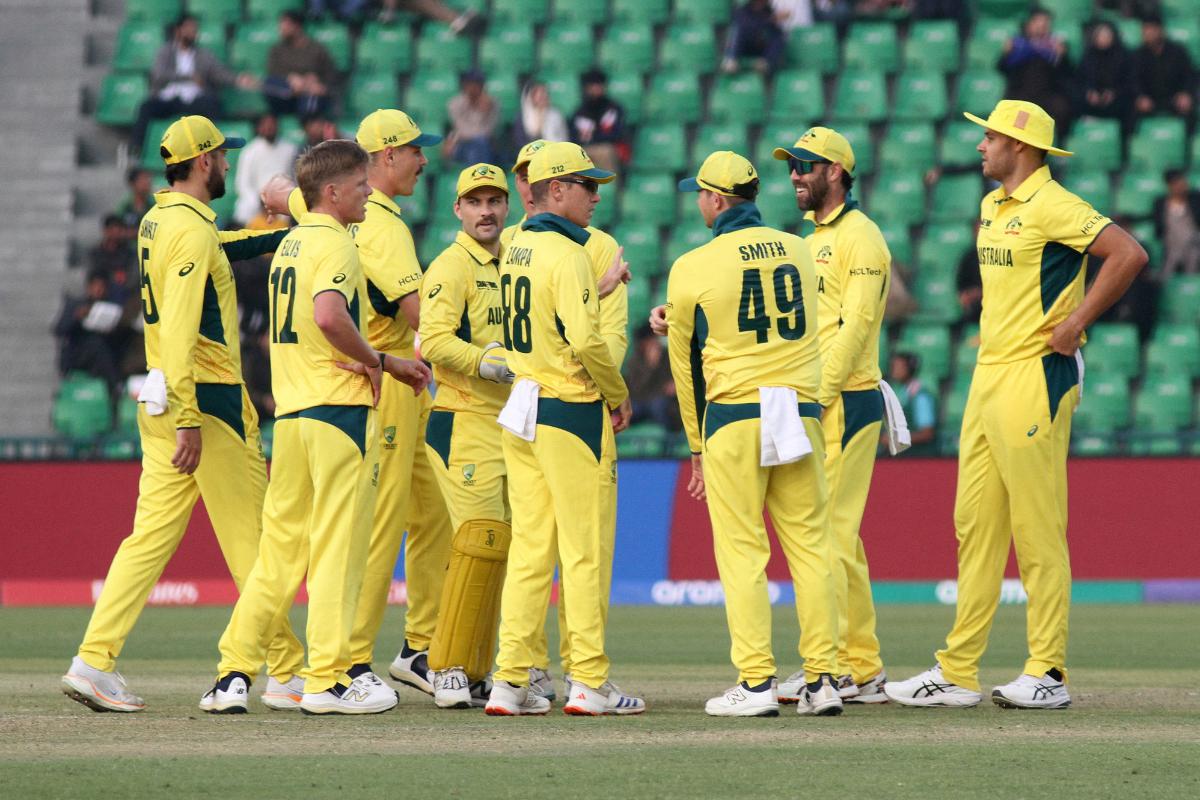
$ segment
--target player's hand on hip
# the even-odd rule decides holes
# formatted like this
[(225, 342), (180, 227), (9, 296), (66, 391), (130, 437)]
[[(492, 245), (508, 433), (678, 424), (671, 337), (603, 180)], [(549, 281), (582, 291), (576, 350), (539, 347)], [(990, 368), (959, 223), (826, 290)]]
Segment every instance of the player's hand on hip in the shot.
[(189, 475), (193, 474), (197, 468), (200, 461), (202, 446), (201, 430), (197, 428), (181, 428), (176, 431), (177, 446), (171, 460), (172, 465), (182, 474)]
[(618, 433), (628, 428), (632, 417), (632, 409), (631, 400), (627, 397), (619, 406), (610, 410), (614, 433)]
[(631, 275), (627, 262), (623, 259), (623, 246), (619, 247), (612, 264), (599, 280), (597, 284), (598, 294), (598, 299), (603, 299), (610, 295), (620, 285), (630, 281)]
[(334, 361), (335, 365), (339, 368), (353, 373), (366, 376), (370, 380), (373, 396), (373, 407), (377, 406), (380, 398), (383, 368), (382, 363), (386, 358), (385, 354), (380, 354), (380, 364), (368, 365), (358, 362), (348, 362)]
[(668, 329), (668, 323), (666, 317), (666, 305), (660, 305), (652, 308), (648, 320), (653, 333), (657, 335), (663, 336), (667, 335)]
[(493, 382), (507, 384), (513, 382), (515, 375), (507, 366), (505, 351), (501, 342), (491, 342), (483, 348), (483, 354), (478, 366), (478, 374), (480, 378)]
[(691, 473), (688, 486), (688, 492), (694, 499), (703, 501), (706, 500), (706, 490), (703, 472), (702, 455), (694, 453), (691, 457)]
[(426, 388), (432, 379), (432, 373), (428, 366), (422, 361), (410, 359), (403, 359), (392, 356), (387, 356), (384, 361), (384, 369), (394, 378), (412, 387), (414, 394), (418, 394)]
[(1062, 355), (1073, 357), (1081, 346), (1083, 329), (1069, 317), (1054, 328), (1047, 342), (1053, 351)]

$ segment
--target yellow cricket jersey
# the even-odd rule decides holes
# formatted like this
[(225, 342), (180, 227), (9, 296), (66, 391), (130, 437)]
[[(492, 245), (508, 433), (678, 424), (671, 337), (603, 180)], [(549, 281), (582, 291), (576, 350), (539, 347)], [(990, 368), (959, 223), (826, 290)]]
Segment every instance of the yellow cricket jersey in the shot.
[(1043, 166), (1027, 178), (1010, 196), (1000, 186), (982, 200), (977, 246), (983, 292), (978, 364), (1006, 363), (1046, 355), (1052, 351), (1047, 343), (1052, 330), (1072, 313), (1083, 300), (1088, 247), (1111, 220), (1052, 179), (1049, 167)]
[[(628, 295), (626, 286), (622, 283), (610, 294), (600, 300), (600, 330), (614, 363), (621, 366), (627, 353)], [(591, 262), (594, 279), (598, 281), (611, 267), (619, 248), (617, 240), (606, 232), (589, 225), (586, 229), (589, 236), (584, 248)], [(504, 229), (501, 235), (501, 244), (505, 247), (528, 218), (523, 216), (520, 222)]]
[(891, 256), (878, 226), (860, 210), (856, 201), (851, 200), (837, 208), (822, 222), (811, 211), (805, 216), (816, 225), (815, 231), (806, 239), (815, 264), (819, 303), (818, 330), (822, 360), (822, 381), (818, 401), (827, 407), (840, 392), (875, 389), (881, 378), (878, 347), (890, 280)]
[(357, 249), (347, 230), (330, 215), (308, 212), (282, 241), (272, 262), (269, 281), (271, 329), (270, 353), (273, 391), (277, 417), (321, 405), (373, 405), (373, 395), (369, 379), (338, 367), (335, 362), (349, 362), (353, 360), (333, 347), (316, 324), (314, 317), (314, 298), (323, 292), (334, 291), (344, 296), (351, 316), (360, 331), (366, 326), (366, 281), (359, 263)]
[(788, 387), (796, 390), (799, 402), (816, 402), (821, 379), (821, 359), (818, 341), (818, 303), (817, 278), (807, 243), (799, 237), (764, 226), (754, 203), (744, 203), (727, 210), (713, 222), (714, 240), (677, 258), (669, 274), (667, 306), (669, 356), (683, 421), (692, 452), (702, 452), (701, 424), (707, 402), (758, 403), (760, 387)]
[(219, 231), (215, 224), (216, 214), (206, 204), (186, 193), (163, 190), (155, 193), (155, 206), (143, 217), (138, 233), (138, 255), (147, 366), (164, 371), (169, 401), (179, 428), (199, 427), (206, 402), (197, 399), (197, 384), (241, 385), (242, 379), (236, 291), (230, 260), (241, 260), (273, 251), (287, 231)]
[(612, 408), (628, 398), (627, 387), (600, 332), (596, 283), (591, 262), (583, 246), (589, 238), (588, 231), (557, 215), (543, 213), (526, 220), (504, 250), (500, 271), (505, 338), (509, 366), (518, 379), (527, 378), (541, 385), (541, 396), (572, 402), (593, 402), (603, 397)]
[(429, 266), (421, 285), (422, 356), (433, 364), (434, 376), (438, 387), (434, 407), (439, 410), (468, 411), (497, 415), (508, 398), (510, 386), (478, 378), (478, 366), (483, 354), (483, 347), (492, 342), (504, 342), (500, 285), (499, 258), (461, 230), (453, 242)]

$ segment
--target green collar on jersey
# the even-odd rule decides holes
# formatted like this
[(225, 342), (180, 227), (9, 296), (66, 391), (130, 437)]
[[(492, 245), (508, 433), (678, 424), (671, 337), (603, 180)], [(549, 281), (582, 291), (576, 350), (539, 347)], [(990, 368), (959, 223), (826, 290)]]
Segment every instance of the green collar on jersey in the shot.
[(759, 209), (752, 201), (736, 205), (719, 215), (714, 221), (712, 228), (714, 238), (724, 234), (748, 228), (764, 226)]
[(529, 218), (521, 225), (521, 229), (542, 232), (553, 232), (558, 233), (574, 241), (581, 246), (585, 245), (590, 237), (590, 232), (561, 216), (547, 212), (544, 212)]

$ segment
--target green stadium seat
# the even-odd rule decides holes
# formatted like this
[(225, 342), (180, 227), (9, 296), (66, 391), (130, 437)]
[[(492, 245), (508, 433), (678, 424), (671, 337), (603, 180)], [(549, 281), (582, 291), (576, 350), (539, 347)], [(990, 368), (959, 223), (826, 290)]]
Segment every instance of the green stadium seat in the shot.
[(1071, 451), (1073, 455), (1087, 457), (1106, 457), (1118, 454), (1118, 448), (1112, 436), (1102, 434), (1080, 433), (1073, 421)]
[[(242, 16), (242, 0), (187, 0), (187, 12), (196, 17), (202, 24), (215, 22), (223, 25), (241, 22)], [(126, 3), (128, 16), (131, 5), (137, 4), (137, 0)], [(168, 17), (164, 21), (169, 22), (176, 17)], [(151, 0), (151, 2), (162, 2), (162, 0)]]
[(778, 169), (787, 174), (785, 162), (774, 162), (773, 152), (776, 147), (790, 147), (810, 125), (799, 121), (804, 118), (799, 117), (788, 120), (771, 120), (764, 125), (755, 146), (752, 160), (760, 174)]
[(701, 125), (695, 137), (688, 165), (697, 168), (709, 154), (718, 151), (729, 150), (750, 157), (749, 138), (746, 123), (732, 122), (719, 123), (709, 122)]
[(661, 44), (659, 55), (660, 69), (671, 70), (692, 71), (698, 74), (706, 74), (712, 71), (718, 60), (717, 41), (711, 24), (696, 23), (692, 24), (675, 24), (670, 26)]
[(1088, 340), (1083, 349), (1087, 372), (1085, 380), (1090, 390), (1090, 377), (1093, 371), (1128, 378), (1136, 377), (1140, 371), (1140, 346), (1136, 326), (1129, 323), (1097, 323), (1088, 332)]
[(590, 0), (590, 2), (578, 2), (578, 0), (552, 0), (552, 11), (551, 16), (554, 21), (564, 21), (594, 25), (602, 24), (608, 19), (609, 13), (605, 0)]
[(112, 65), (113, 71), (124, 72), (146, 72), (152, 67), (157, 50), (165, 42), (163, 26), (156, 22), (130, 21), (123, 25), (117, 35)]
[[(595, 207), (590, 225), (603, 230), (608, 230), (615, 224), (619, 205), (620, 190), (615, 182), (601, 187), (600, 192), (600, 201)], [(518, 217), (513, 217), (514, 222)]]
[(286, 10), (304, 11), (304, 0), (246, 0), (246, 18), (250, 20), (263, 20), (276, 21), (281, 13)]
[[(623, 106), (626, 113), (626, 119), (629, 124), (638, 124), (643, 118), (644, 88), (644, 82), (642, 73), (634, 71), (619, 71), (608, 74), (607, 90), (609, 95)], [(579, 106), (579, 95), (578, 88), (575, 97), (575, 104), (569, 107), (572, 112)], [(564, 109), (564, 113), (571, 113)]]
[(456, 222), (452, 223), (444, 221), (431, 222), (427, 225), (418, 250), (420, 262), (424, 265), (428, 265), (443, 251), (453, 243), (462, 226)]
[(939, 439), (943, 442), (942, 446), (944, 451), (956, 452), (964, 414), (968, 396), (969, 386), (955, 386), (948, 391), (940, 404), (941, 408), (941, 423), (939, 433)]
[(197, 44), (213, 53), (216, 58), (223, 62), (228, 62), (228, 43), (226, 35), (225, 24), (219, 21), (201, 22), (198, 27)]
[(722, 24), (729, 21), (733, 4), (727, 0), (674, 0), (674, 11), (673, 18), (676, 20), (711, 24), (709, 25)]
[(899, 50), (895, 25), (889, 22), (856, 22), (850, 26), (842, 50), (843, 67), (848, 70), (876, 71), (890, 73), (897, 71), (899, 64)]
[(907, 71), (899, 76), (896, 85), (896, 95), (892, 118), (899, 120), (912, 121), (939, 121), (947, 115), (947, 101), (944, 78), (940, 73)]
[(399, 95), (395, 74), (390, 72), (373, 73), (369, 72), (358, 72), (353, 76), (348, 95), (348, 113), (361, 119), (377, 109), (395, 108), (399, 102)]
[(1200, 20), (1195, 15), (1197, 10), (1191, 6), (1185, 11), (1181, 9), (1180, 13), (1172, 15), (1165, 20), (1165, 31), (1168, 38), (1184, 46), (1188, 51), (1193, 64), (1200, 62)]
[(620, 196), (620, 216), (623, 221), (638, 221), (660, 226), (673, 224), (675, 220), (675, 206), (676, 182), (672, 175), (665, 173), (634, 173), (626, 182)]
[(267, 112), (268, 107), (261, 92), (251, 89), (242, 89), (235, 86), (226, 86), (221, 89), (221, 103), (224, 116), (241, 119), (251, 119), (259, 116)]
[(608, 71), (620, 70), (646, 73), (653, 70), (656, 50), (653, 30), (649, 24), (628, 23), (623, 25), (614, 25), (607, 28), (600, 42), (598, 54), (598, 63)]
[(493, 25), (480, 45), (479, 61), (484, 72), (501, 71), (508, 73), (524, 73), (533, 69), (535, 62), (535, 39), (532, 25), (522, 22), (499, 22)]
[(278, 39), (277, 25), (273, 22), (245, 22), (235, 27), (229, 53), (230, 65), (233, 69), (258, 75), (265, 75), (269, 49)]
[(830, 22), (816, 22), (811, 26), (794, 30), (790, 33), (787, 44), (787, 63), (789, 67), (818, 72), (827, 75), (837, 72), (840, 64), (839, 46), (835, 25)]
[(1160, 322), (1155, 329), (1153, 337), (1147, 349), (1147, 372), (1167, 375), (1181, 375), (1193, 378), (1200, 376), (1200, 328), (1193, 324), (1167, 323)]
[[(430, 217), (430, 205), (428, 184), (429, 180), (423, 172), (423, 177), (417, 182), (412, 195), (399, 199), (403, 218), (410, 227), (424, 223)], [(424, 152), (428, 153), (438, 148), (425, 148)]]
[(969, 383), (969, 377), (973, 372), (976, 365), (980, 342), (978, 324), (973, 324), (963, 331), (956, 344), (954, 362), (956, 380), (966, 378), (965, 383)]
[[(580, 104), (581, 90), (579, 75), (574, 72), (557, 72), (538, 75), (538, 79), (544, 82), (549, 92), (552, 104), (561, 111), (568, 121)], [(613, 90), (614, 83), (618, 82), (620, 76), (615, 75), (610, 76), (609, 91), (610, 95), (616, 96)], [(633, 112), (626, 106), (627, 117), (633, 122)]]
[(632, 167), (640, 171), (661, 170), (676, 173), (698, 168), (698, 164), (694, 165), (688, 163), (685, 131), (683, 125), (676, 123), (649, 123), (638, 127), (635, 135)]
[[(770, 180), (761, 180), (756, 203), (767, 226), (778, 228), (793, 229), (799, 224), (803, 214), (797, 207), (795, 191), (789, 181), (777, 178)], [(693, 207), (692, 212), (693, 216), (698, 213)]]
[(723, 76), (716, 81), (711, 89), (708, 121), (747, 124), (760, 118), (767, 103), (766, 92), (761, 76), (754, 72), (747, 72), (736, 75)]
[[(1001, 74), (993, 70), (974, 69), (966, 72), (958, 77), (954, 107), (955, 112), (969, 111), (985, 118), (994, 106), (1003, 98), (1005, 91), (1005, 80)], [(979, 126), (974, 126), (974, 130), (982, 132)]]
[(878, 219), (909, 225), (916, 225), (925, 219), (925, 185), (921, 174), (917, 170), (908, 169), (891, 172), (884, 172), (877, 178), (874, 190), (875, 202), (869, 204), (871, 216)]
[(1112, 208), (1113, 196), (1109, 175), (1101, 171), (1078, 171), (1072, 170), (1063, 183), (1069, 190), (1077, 194), (1097, 209)]
[(918, 275), (913, 287), (913, 296), (917, 303), (917, 309), (911, 320), (917, 322), (923, 322), (949, 324), (956, 322), (962, 315), (962, 308), (959, 303), (955, 278), (954, 274), (923, 273)]
[(1068, 140), (1067, 148), (1076, 154), (1072, 159), (1071, 168), (1110, 172), (1119, 168), (1122, 162), (1120, 126), (1118, 120), (1084, 117), (1076, 123)]
[(1186, 160), (1186, 123), (1182, 118), (1168, 117), (1154, 117), (1143, 119), (1136, 133), (1130, 140), (1129, 153), (1129, 167), (1135, 170), (1150, 172), (1160, 176), (1165, 170), (1184, 167)]
[(1136, 428), (1143, 431), (1158, 432), (1172, 432), (1190, 426), (1192, 421), (1192, 393), (1190, 380), (1183, 376), (1152, 376), (1147, 378), (1134, 400), (1134, 423)]
[(631, 271), (643, 276), (652, 277), (665, 273), (670, 264), (664, 263), (658, 228), (654, 225), (636, 221), (626, 220), (614, 228), (611, 232), (613, 236), (624, 249), (624, 258), (628, 262)]
[(441, 131), (448, 117), (447, 103), (458, 91), (458, 79), (452, 72), (426, 72), (415, 75), (405, 95), (403, 108), (424, 130)]
[(115, 432), (129, 436), (137, 436), (139, 432), (137, 419), (138, 403), (130, 394), (124, 393), (119, 398), (117, 404), (117, 421)]
[(974, 247), (975, 242), (972, 225), (960, 223), (932, 223), (927, 225), (920, 245), (917, 265), (920, 273), (932, 273), (953, 278), (957, 275), (958, 265), (964, 253)]
[[(133, 21), (155, 22), (161, 26), (173, 22), (182, 13), (184, 5), (183, 0), (125, 0), (125, 19)], [(190, 12), (200, 18), (200, 8), (203, 4), (193, 2), (188, 4)], [(232, 0), (238, 3), (240, 16), (240, 0)]]
[(639, 423), (630, 427), (622, 433), (617, 442), (619, 458), (638, 459), (647, 459), (660, 458), (664, 456), (670, 434), (665, 427), (655, 422), (650, 421)]
[(432, 212), (431, 223), (436, 225), (449, 224), (455, 219), (452, 210), (453, 205), (457, 198), (457, 182), (458, 174), (457, 170), (453, 169), (439, 175), (432, 181), (431, 206)]
[(553, 22), (543, 32), (538, 50), (538, 60), (540, 71), (562, 70), (575, 71), (590, 66), (594, 58), (593, 35), (589, 25), (571, 22)]
[(984, 129), (977, 125), (964, 119), (959, 120), (951, 119), (947, 124), (941, 138), (938, 154), (939, 166), (958, 168), (970, 166), (978, 166), (980, 162), (980, 155), (975, 149), (983, 137)]
[(886, 80), (883, 73), (847, 69), (841, 75), (834, 95), (832, 115), (837, 122), (845, 120), (871, 123), (883, 121), (888, 115), (887, 92)]
[(148, 93), (148, 81), (144, 75), (112, 73), (103, 78), (97, 103), (96, 118), (98, 122), (111, 126), (130, 126), (135, 122), (141, 105)]
[(78, 439), (95, 437), (108, 431), (112, 425), (112, 415), (111, 402), (107, 384), (102, 379), (81, 373), (70, 373), (64, 379), (57, 392), (52, 410), (53, 427), (63, 435)]
[(1130, 396), (1128, 379), (1121, 375), (1090, 371), (1085, 377), (1084, 398), (1074, 413), (1072, 424), (1074, 429), (1087, 433), (1101, 433), (1114, 431), (1128, 427), (1132, 418), (1130, 410)]
[(1167, 322), (1197, 324), (1200, 320), (1200, 275), (1177, 275), (1170, 278), (1164, 288), (1160, 302), (1160, 320)]
[[(812, 70), (786, 69), (776, 74), (767, 113), (772, 122), (792, 122), (797, 119), (822, 118), (825, 112), (824, 92), (820, 74)], [(804, 130), (796, 125), (796, 132), (788, 143), (794, 142)]]
[(1154, 202), (1163, 192), (1161, 174), (1150, 174), (1134, 171), (1128, 171), (1123, 173), (1116, 199), (1115, 207), (1116, 213), (1136, 218), (1151, 216)]
[(894, 264), (908, 265), (912, 263), (913, 247), (908, 225), (902, 222), (884, 219), (876, 222), (886, 242)]
[(549, 0), (492, 0), (491, 11), (494, 20), (521, 21), (527, 23), (547, 20), (549, 16)]
[(945, 74), (956, 71), (959, 66), (959, 32), (954, 22), (941, 20), (925, 20), (914, 22), (910, 29), (905, 43), (903, 60), (906, 68), (935, 71)]
[(1032, 4), (1030, 0), (975, 0), (975, 5), (980, 16), (988, 16), (1013, 15), (1016, 19), (1022, 14), (1029, 11)]
[(142, 150), (141, 167), (157, 172), (162, 170), (163, 164), (160, 153), (161, 140), (167, 129), (174, 120), (168, 119), (155, 119), (150, 121), (147, 127), (144, 139), (141, 144)]
[(631, 279), (627, 284), (628, 319), (630, 326), (636, 329), (643, 321), (647, 320), (651, 309), (655, 304), (650, 277), (633, 273)]
[(671, 228), (671, 234), (667, 242), (665, 255), (667, 267), (684, 254), (711, 241), (712, 233), (697, 218), (694, 224), (686, 224), (686, 217), (683, 222)]
[(486, 72), (485, 89), (498, 103), (500, 110), (500, 119), (503, 124), (508, 124), (514, 119), (520, 108), (520, 98), (521, 84), (519, 76), (515, 73), (503, 71)]
[(880, 165), (883, 170), (894, 171), (913, 169), (925, 172), (935, 164), (935, 144), (936, 136), (933, 126), (926, 122), (912, 122), (896, 121), (889, 126), (880, 146)]
[(931, 220), (936, 221), (969, 221), (977, 219), (983, 192), (979, 176), (971, 173), (961, 175), (943, 175), (933, 187), (931, 210)]
[(894, 351), (906, 351), (915, 353), (921, 357), (920, 375), (935, 385), (950, 374), (951, 350), (949, 329), (945, 325), (935, 324), (922, 324), (913, 322), (905, 325), (896, 343)]
[(611, 16), (613, 21), (624, 24), (635, 23), (652, 25), (666, 21), (670, 15), (669, 0), (611, 0)]
[(357, 70), (387, 71), (395, 73), (407, 72), (411, 69), (413, 44), (411, 30), (407, 25), (385, 25), (377, 23), (369, 23), (364, 29), (358, 40), (355, 57)]
[(699, 121), (701, 114), (701, 97), (699, 83), (696, 75), (685, 71), (657, 73), (652, 80), (644, 111), (648, 118), (661, 121), (689, 123)]
[(335, 22), (309, 24), (307, 31), (311, 38), (323, 45), (329, 53), (331, 58), (338, 70), (345, 72), (350, 68), (352, 51), (349, 31), (346, 25)]
[(417, 73), (428, 70), (451, 71), (457, 75), (469, 69), (473, 63), (473, 41), (468, 37), (459, 37), (446, 25), (428, 25), (423, 28), (416, 44), (417, 62)]
[(995, 70), (1003, 49), (1005, 42), (1019, 32), (1019, 17), (982, 17), (976, 20), (966, 46), (966, 56), (967, 66), (972, 69)]

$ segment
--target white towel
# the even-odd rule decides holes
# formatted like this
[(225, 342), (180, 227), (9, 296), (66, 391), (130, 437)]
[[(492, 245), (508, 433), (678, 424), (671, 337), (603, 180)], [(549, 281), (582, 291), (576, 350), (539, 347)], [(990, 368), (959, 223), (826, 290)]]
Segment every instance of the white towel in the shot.
[(795, 462), (812, 453), (812, 447), (799, 414), (797, 394), (794, 389), (783, 387), (759, 387), (760, 403), (761, 452), (760, 466), (773, 466)]
[(893, 456), (911, 447), (911, 437), (906, 417), (898, 397), (886, 381), (881, 381), (879, 387), (883, 397), (885, 412), (885, 421), (888, 433), (888, 445), (889, 453)]
[(1079, 394), (1077, 404), (1083, 400), (1084, 385), (1085, 365), (1081, 349), (1077, 349), (1075, 353), (1075, 359), (1078, 369)]
[(138, 402), (145, 403), (147, 414), (157, 416), (166, 412), (168, 406), (167, 391), (164, 374), (161, 369), (153, 368), (149, 372), (142, 386), (137, 398)]
[(507, 402), (497, 418), (500, 426), (527, 441), (534, 441), (535, 436), (540, 385), (531, 380), (523, 378), (514, 384)]

